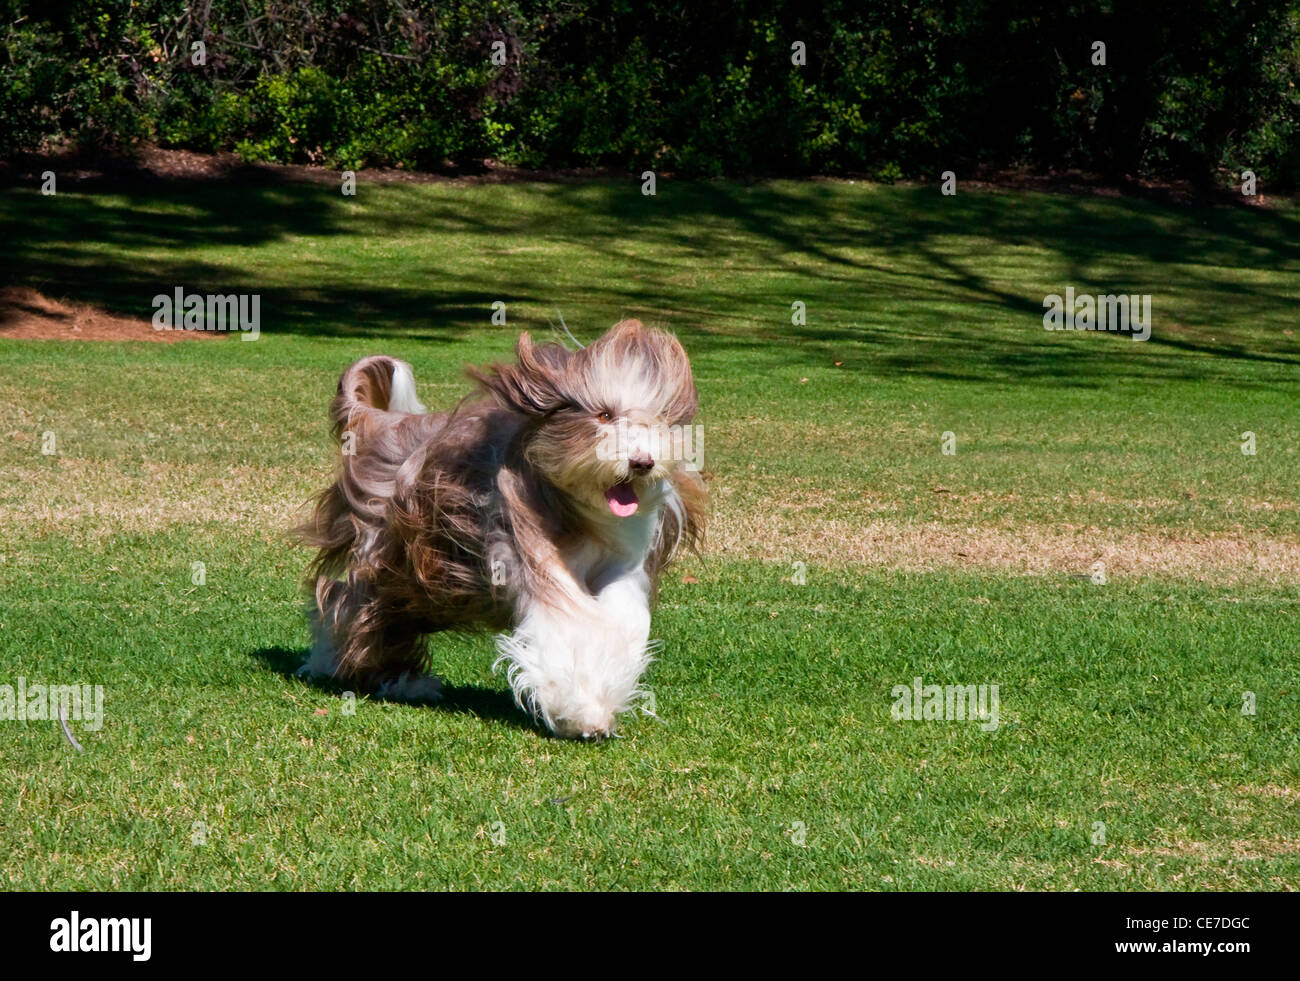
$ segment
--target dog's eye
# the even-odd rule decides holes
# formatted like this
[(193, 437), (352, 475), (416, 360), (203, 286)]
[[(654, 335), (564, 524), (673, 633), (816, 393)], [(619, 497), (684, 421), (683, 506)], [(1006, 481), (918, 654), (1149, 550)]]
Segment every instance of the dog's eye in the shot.
[(602, 423), (609, 423), (613, 421), (613, 416), (611, 412), (607, 410), (602, 410), (596, 415), (597, 420)]

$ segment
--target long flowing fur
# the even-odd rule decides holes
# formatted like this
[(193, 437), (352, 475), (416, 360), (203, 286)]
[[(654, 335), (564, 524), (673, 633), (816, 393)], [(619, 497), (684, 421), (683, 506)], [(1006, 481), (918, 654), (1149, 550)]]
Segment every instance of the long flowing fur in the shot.
[(625, 320), (579, 352), (519, 336), (514, 362), (466, 369), (477, 389), (448, 413), (426, 413), (417, 398), (410, 365), (382, 355), (363, 358), (344, 371), (330, 411), (340, 450), (338, 478), (317, 497), (310, 520), (298, 530), (305, 542), (319, 549), (307, 575), (314, 602), (315, 648), (305, 671), (332, 675), (381, 692), (423, 691), (427, 636), (448, 630), (497, 630), (499, 658), (519, 702), (559, 735), (604, 736), (613, 731), (616, 714), (633, 706), (650, 656), (649, 619), (659, 576), (679, 546), (699, 547), (703, 537), (706, 494), (697, 468), (669, 453), (652, 457), (644, 433), (690, 424), (698, 401), (686, 354), (674, 337)]

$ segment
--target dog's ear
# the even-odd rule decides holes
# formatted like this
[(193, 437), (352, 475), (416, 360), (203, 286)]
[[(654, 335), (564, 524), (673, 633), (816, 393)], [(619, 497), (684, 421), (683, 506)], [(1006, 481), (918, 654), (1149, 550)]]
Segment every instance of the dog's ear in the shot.
[(505, 408), (528, 415), (539, 416), (547, 415), (566, 404), (567, 400), (561, 389), (560, 384), (569, 354), (563, 347), (553, 344), (535, 346), (529, 334), (525, 332), (520, 335), (516, 347), (516, 365), (495, 363), (485, 368), (470, 367), (466, 369), (469, 376), (491, 394)]

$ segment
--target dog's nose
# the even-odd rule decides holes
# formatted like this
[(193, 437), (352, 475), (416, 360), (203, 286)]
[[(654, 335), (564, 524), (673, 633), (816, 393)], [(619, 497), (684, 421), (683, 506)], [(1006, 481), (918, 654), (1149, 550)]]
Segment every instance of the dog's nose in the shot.
[(614, 731), (614, 716), (610, 713), (598, 711), (584, 717), (557, 719), (554, 728), (555, 734), (563, 738), (591, 741), (599, 741), (612, 735)]
[(643, 473), (651, 470), (654, 466), (654, 459), (647, 453), (643, 452), (629, 455), (629, 467), (634, 471)]
[(601, 740), (609, 737), (613, 730), (614, 722), (612, 715), (601, 713), (578, 722), (577, 727), (582, 740)]

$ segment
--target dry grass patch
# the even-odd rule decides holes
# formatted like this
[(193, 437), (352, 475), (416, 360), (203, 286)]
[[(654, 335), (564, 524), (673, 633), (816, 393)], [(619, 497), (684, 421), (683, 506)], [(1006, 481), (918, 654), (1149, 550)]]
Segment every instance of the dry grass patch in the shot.
[(1257, 839), (1236, 839), (1225, 842), (1176, 841), (1148, 848), (1132, 847), (1127, 850), (1130, 855), (1139, 856), (1151, 855), (1170, 858), (1197, 858), (1209, 861), (1238, 860), (1263, 860), (1273, 857), (1300, 853), (1300, 840), (1281, 838), (1261, 838)]
[[(885, 568), (901, 570), (983, 569), (1022, 575), (1060, 574), (1089, 575), (1100, 561), (1108, 577), (1151, 576), (1231, 583), (1240, 580), (1300, 582), (1300, 542), (1280, 537), (1263, 538), (1225, 533), (1189, 534), (1062, 525), (1020, 524), (1013, 527), (988, 523), (902, 520), (896, 514), (898, 502), (886, 499), (863, 502), (860, 508), (831, 506), (834, 494), (802, 487), (782, 499), (766, 497), (734, 504), (725, 489), (716, 496), (706, 553), (724, 559), (790, 563), (795, 561), (835, 568)], [(0, 524), (22, 538), (56, 534), (98, 540), (121, 533), (148, 533), (181, 525), (228, 524), (277, 535), (301, 519), (303, 506), (322, 484), (326, 471), (303, 476), (278, 468), (190, 463), (146, 462), (124, 466), (110, 462), (59, 456), (50, 462), (9, 466), (0, 499)]]
[(1183, 533), (1019, 524), (1015, 527), (930, 521), (911, 523), (879, 518), (856, 521), (827, 515), (821, 511), (786, 507), (783, 501), (769, 500), (763, 505), (741, 509), (714, 508), (708, 551), (728, 558), (782, 562), (800, 561), (834, 567), (883, 567), (911, 571), (951, 568), (983, 568), (1019, 574), (1090, 574), (1096, 562), (1102, 562), (1107, 576), (1160, 576), (1231, 582), (1243, 579), (1300, 582), (1300, 541), (1216, 533), (1190, 535)]
[(267, 531), (283, 530), (293, 523), (312, 489), (306, 482), (288, 482), (282, 470), (245, 466), (145, 462), (126, 470), (104, 461), (57, 457), (51, 465), (10, 467), (7, 471), (6, 492), (0, 500), (0, 525), (21, 538), (54, 535), (100, 540), (118, 534), (154, 532), (176, 526), (221, 523)]

